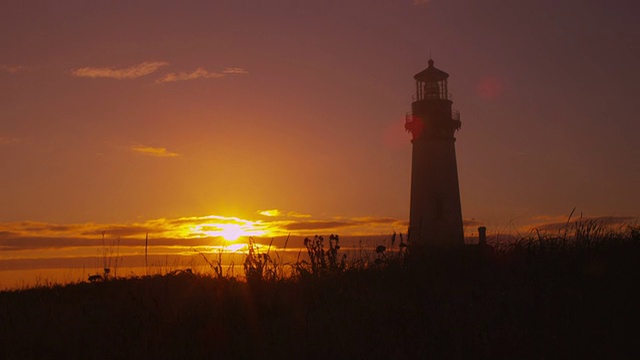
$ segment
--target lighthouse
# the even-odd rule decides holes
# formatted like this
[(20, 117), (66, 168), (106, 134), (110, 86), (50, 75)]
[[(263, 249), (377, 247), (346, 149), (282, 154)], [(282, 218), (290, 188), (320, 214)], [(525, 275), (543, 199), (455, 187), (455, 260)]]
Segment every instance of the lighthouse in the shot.
[(416, 91), (412, 104), (412, 112), (407, 114), (405, 128), (412, 136), (412, 159), (409, 237), (413, 246), (420, 248), (438, 248), (464, 245), (464, 238), (456, 158), (454, 133), (461, 128), (460, 113), (452, 108), (452, 102), (447, 83), (449, 74), (436, 68), (433, 60), (429, 60), (427, 68), (414, 76), (416, 83)]

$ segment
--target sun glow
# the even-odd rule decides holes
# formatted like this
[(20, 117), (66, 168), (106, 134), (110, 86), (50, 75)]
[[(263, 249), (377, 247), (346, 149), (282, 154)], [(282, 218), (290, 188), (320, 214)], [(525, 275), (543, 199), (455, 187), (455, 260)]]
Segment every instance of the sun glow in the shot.
[[(191, 227), (189, 233), (199, 237), (221, 237), (228, 241), (236, 241), (242, 237), (261, 236), (268, 234), (268, 232), (264, 225), (257, 221), (252, 221), (236, 218), (215, 217), (211, 216), (206, 223), (202, 223), (195, 226)], [(210, 221), (215, 219), (217, 221)]]
[(221, 228), (220, 233), (221, 236), (226, 240), (230, 241), (234, 241), (238, 239), (245, 234), (245, 233), (240, 225), (234, 224), (220, 224), (217, 226)]
[(236, 243), (238, 244), (233, 244), (226, 247), (226, 251), (227, 250), (231, 252), (242, 252), (242, 251), (247, 249), (248, 247), (248, 245), (244, 243)]

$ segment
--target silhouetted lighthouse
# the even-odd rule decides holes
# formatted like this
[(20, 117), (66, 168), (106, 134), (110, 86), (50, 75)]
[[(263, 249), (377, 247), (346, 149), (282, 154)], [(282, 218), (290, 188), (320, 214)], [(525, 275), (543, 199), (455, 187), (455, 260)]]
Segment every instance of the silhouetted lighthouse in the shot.
[(457, 169), (454, 132), (461, 127), (459, 112), (452, 109), (452, 103), (447, 84), (448, 74), (434, 67), (433, 59), (428, 61), (428, 68), (415, 75), (416, 85), (416, 92), (412, 107), (412, 113), (407, 114), (405, 127), (412, 135), (412, 165), (409, 236), (412, 244), (419, 247), (439, 247), (464, 244), (464, 239)]

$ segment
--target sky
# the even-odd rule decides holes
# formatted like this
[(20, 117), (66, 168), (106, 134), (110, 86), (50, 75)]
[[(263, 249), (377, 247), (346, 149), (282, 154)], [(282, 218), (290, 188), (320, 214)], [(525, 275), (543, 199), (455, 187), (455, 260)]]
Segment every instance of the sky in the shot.
[[(218, 233), (200, 228), (229, 223), (268, 235), (328, 233), (380, 235), (406, 231), (409, 208), (411, 142), (403, 126), (415, 87), (413, 75), (426, 68), (428, 59), (450, 74), (449, 88), (462, 121), (456, 144), (463, 217), (469, 229), (486, 224), (493, 232), (526, 226), (544, 226), (565, 221), (571, 212), (616, 223), (636, 222), (640, 213), (640, 160), (637, 97), (640, 92), (640, 22), (636, 21), (640, 5), (634, 1), (469, 0), (211, 1), (18, 1), (0, 1), (0, 237), (6, 244), (59, 237), (98, 237), (103, 232), (141, 237), (148, 231), (194, 238)], [(183, 232), (172, 233), (175, 223), (201, 219)]]

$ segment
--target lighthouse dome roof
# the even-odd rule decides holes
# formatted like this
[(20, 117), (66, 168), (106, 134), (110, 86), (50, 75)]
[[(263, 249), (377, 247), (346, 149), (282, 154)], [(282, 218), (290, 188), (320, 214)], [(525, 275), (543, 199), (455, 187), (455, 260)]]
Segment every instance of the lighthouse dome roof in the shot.
[(449, 77), (449, 74), (445, 72), (434, 67), (434, 62), (431, 58), (428, 63), (430, 65), (426, 69), (420, 72), (414, 76), (415, 80), (423, 82), (435, 82), (445, 80)]

